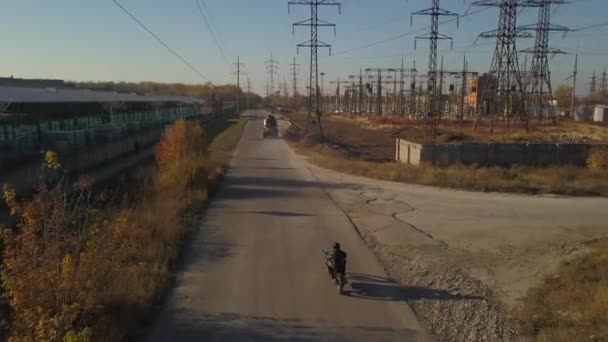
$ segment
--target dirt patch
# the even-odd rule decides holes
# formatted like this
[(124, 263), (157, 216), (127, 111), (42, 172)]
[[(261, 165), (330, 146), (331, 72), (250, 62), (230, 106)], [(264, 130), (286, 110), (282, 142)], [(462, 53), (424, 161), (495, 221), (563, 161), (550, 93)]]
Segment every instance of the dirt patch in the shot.
[[(437, 130), (437, 142), (444, 143), (475, 142), (530, 143), (579, 143), (608, 144), (608, 124), (577, 122), (562, 120), (558, 120), (555, 125), (550, 122), (532, 123), (528, 132), (523, 127), (511, 124), (499, 123), (495, 125), (493, 134), (490, 134), (490, 127), (484, 123), (475, 130), (473, 121), (464, 121), (460, 122), (444, 120), (439, 123)], [(341, 115), (332, 115), (324, 117), (323, 125), (327, 127), (328, 136), (336, 133), (338, 141), (345, 136), (362, 146), (373, 146), (370, 141), (387, 148), (384, 152), (385, 157), (393, 147), (395, 137), (419, 143), (424, 142), (424, 123), (419, 120), (415, 120), (396, 118), (381, 118), (353, 117)], [(306, 117), (295, 115), (291, 116), (297, 120), (302, 120)]]
[[(393, 130), (380, 130), (368, 128), (355, 121), (345, 120), (339, 117), (325, 117), (323, 121), (323, 128), (326, 138), (324, 143), (318, 133), (311, 133), (302, 128), (306, 126), (306, 116), (293, 115), (289, 118), (296, 123), (291, 128), (285, 136), (286, 139), (300, 142), (306, 147), (316, 146), (322, 144), (334, 153), (347, 157), (361, 160), (381, 162), (393, 160), (395, 152), (395, 137)], [(312, 131), (316, 132), (316, 126)]]

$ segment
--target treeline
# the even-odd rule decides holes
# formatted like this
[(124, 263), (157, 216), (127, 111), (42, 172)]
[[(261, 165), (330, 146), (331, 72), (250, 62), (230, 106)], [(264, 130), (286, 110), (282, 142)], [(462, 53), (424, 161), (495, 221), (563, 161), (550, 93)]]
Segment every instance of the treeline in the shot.
[[(109, 200), (108, 194), (93, 191), (90, 180), (82, 179), (75, 184), (68, 184), (65, 179), (53, 177), (53, 182), (43, 178), (37, 192), (30, 200), (22, 201), (9, 185), (3, 187), (3, 200), (17, 222), (15, 226), (1, 228), (2, 258), (2, 288), (10, 310), (6, 328), (10, 341), (54, 341), (58, 342), (121, 341), (126, 333), (147, 317), (168, 279), (171, 266), (177, 259), (184, 236), (193, 221), (187, 213), (196, 213), (207, 198), (208, 184), (215, 184), (217, 177), (217, 165), (212, 159), (206, 132), (196, 123), (179, 120), (165, 133), (156, 150), (156, 167), (128, 198)], [(61, 170), (61, 162), (53, 152), (47, 152), (44, 165), (48, 174), (58, 174)]]
[[(210, 100), (213, 93), (220, 99), (224, 101), (236, 101), (236, 86), (231, 84), (225, 85), (212, 85), (211, 83), (201, 84), (168, 83), (148, 82), (141, 82), (137, 83), (127, 82), (73, 82), (71, 85), (78, 88), (83, 88), (104, 91), (134, 92), (142, 94), (151, 94), (175, 96), (185, 96)], [(241, 108), (246, 108), (248, 99), (251, 108), (262, 102), (262, 97), (255, 93), (246, 92), (240, 87), (239, 94)]]

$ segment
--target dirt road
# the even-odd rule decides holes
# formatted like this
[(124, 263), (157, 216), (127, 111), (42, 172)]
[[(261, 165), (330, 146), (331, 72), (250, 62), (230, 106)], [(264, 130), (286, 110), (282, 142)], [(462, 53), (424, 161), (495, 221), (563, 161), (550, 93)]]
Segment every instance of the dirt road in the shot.
[[(293, 153), (281, 139), (261, 139), (261, 120), (250, 120), (235, 154), (233, 165), (221, 190), (206, 214), (197, 237), (187, 254), (185, 262), (177, 275), (176, 285), (150, 333), (148, 341), (426, 341), (430, 340), (406, 302), (409, 297), (435, 297), (442, 294), (425, 288), (402, 288), (389, 280), (382, 266), (361, 239), (345, 214), (326, 193), (326, 189), (349, 186), (344, 184), (319, 182), (310, 171)], [(323, 267), (322, 248), (327, 248), (335, 241), (341, 242), (348, 254), (348, 280), (345, 295), (338, 295)]]

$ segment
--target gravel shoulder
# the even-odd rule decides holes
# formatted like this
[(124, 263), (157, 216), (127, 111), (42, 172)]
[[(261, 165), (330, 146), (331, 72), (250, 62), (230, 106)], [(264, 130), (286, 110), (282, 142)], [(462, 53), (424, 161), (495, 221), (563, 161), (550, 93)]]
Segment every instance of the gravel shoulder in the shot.
[[(311, 173), (323, 183), (342, 183), (350, 186), (327, 189), (332, 198), (348, 215), (369, 247), (379, 259), (391, 277), (413, 292), (407, 301), (424, 326), (440, 341), (524, 341), (506, 314), (530, 288), (536, 286), (541, 278), (552, 273), (561, 262), (586, 251), (585, 241), (608, 236), (608, 214), (605, 210), (608, 204), (608, 199), (596, 198), (573, 198), (549, 196), (532, 196), (447, 190), (430, 187), (380, 181), (337, 173), (309, 164), (303, 156), (296, 156), (300, 163), (305, 163)], [(419, 288), (431, 288), (435, 297), (415, 294)]]

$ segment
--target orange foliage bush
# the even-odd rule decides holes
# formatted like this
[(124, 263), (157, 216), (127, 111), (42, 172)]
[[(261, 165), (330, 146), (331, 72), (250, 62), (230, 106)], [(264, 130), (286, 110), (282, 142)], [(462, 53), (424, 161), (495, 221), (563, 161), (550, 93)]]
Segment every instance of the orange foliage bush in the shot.
[(159, 179), (160, 185), (182, 189), (198, 184), (206, 182), (208, 163), (208, 151), (209, 143), (204, 130), (198, 123), (187, 121), (180, 119), (166, 131), (156, 149), (156, 161), (160, 168)]
[[(30, 201), (19, 201), (14, 190), (8, 186), (3, 186), (3, 199), (19, 222), (13, 227), (2, 231), (3, 254), (2, 273), (2, 285), (11, 309), (9, 335), (10, 341), (63, 341), (76, 342), (121, 340), (129, 326), (129, 322), (136, 324), (138, 315), (147, 313), (168, 278), (168, 270), (178, 255), (186, 224), (182, 218), (184, 211), (201, 200), (206, 187), (208, 163), (208, 142), (204, 131), (198, 124), (179, 120), (165, 132), (156, 151), (158, 169), (150, 186), (139, 190), (140, 198), (136, 203), (109, 206), (98, 201), (91, 191), (91, 180), (79, 179), (70, 195), (64, 178), (50, 186), (42, 180), (39, 190)], [(45, 155), (46, 167), (56, 172), (61, 166), (56, 154), (49, 152)]]

